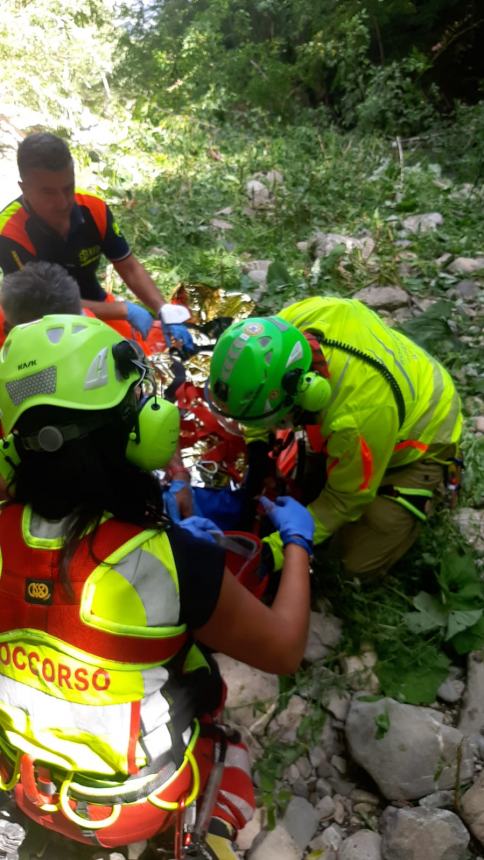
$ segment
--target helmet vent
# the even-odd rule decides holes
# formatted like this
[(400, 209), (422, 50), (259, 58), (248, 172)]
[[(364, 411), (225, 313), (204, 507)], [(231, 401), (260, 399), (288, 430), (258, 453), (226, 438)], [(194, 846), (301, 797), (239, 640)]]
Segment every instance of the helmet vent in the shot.
[(300, 342), (296, 342), (288, 358), (286, 363), (286, 367), (290, 367), (290, 365), (302, 358), (303, 354), (303, 350)]
[(106, 346), (97, 354), (91, 363), (84, 381), (84, 389), (87, 390), (106, 386), (108, 383), (108, 349)]
[(51, 343), (59, 343), (62, 338), (64, 334), (64, 327), (54, 327), (56, 328), (51, 328), (47, 330), (46, 334)]
[(259, 339), (260, 346), (264, 347), (268, 346), (272, 342), (272, 338), (268, 336), (264, 336)]
[(15, 406), (19, 406), (28, 398), (43, 394), (51, 394), (55, 393), (57, 385), (57, 368), (53, 366), (17, 380), (6, 382), (6, 389), (12, 402)]
[(85, 331), (86, 327), (86, 326), (81, 324), (77, 324), (72, 326), (72, 334), (77, 334), (83, 331)]
[(265, 364), (270, 365), (271, 363), (273, 355), (273, 354), (272, 350), (264, 355)]

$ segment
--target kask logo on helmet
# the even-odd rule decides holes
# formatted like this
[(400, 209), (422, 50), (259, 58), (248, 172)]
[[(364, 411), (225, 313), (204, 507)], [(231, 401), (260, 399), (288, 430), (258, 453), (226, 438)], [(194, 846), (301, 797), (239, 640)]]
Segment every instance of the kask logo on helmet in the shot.
[(32, 367), (37, 365), (37, 360), (33, 359), (26, 362), (23, 362), (18, 365), (17, 368), (19, 371), (25, 369)]

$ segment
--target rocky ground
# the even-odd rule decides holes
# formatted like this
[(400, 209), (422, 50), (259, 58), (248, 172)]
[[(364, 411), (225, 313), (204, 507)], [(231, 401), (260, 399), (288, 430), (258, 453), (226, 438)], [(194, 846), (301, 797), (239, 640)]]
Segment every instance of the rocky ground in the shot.
[[(379, 684), (373, 669), (377, 658), (370, 644), (359, 656), (345, 657), (339, 653), (343, 625), (332, 606), (322, 601), (313, 612), (305, 662), (324, 683), (319, 703), (321, 720), (316, 740), (274, 776), (272, 788), (275, 797), (288, 800), (284, 814), (279, 815), (270, 830), (266, 804), (260, 806), (252, 822), (240, 833), (237, 844), (240, 857), (249, 860), (417, 860), (484, 860), (484, 652), (473, 652), (468, 656), (467, 671), (453, 665), (432, 707), (417, 707), (379, 696)], [(286, 696), (285, 708), (280, 709), (278, 680), (222, 656), (218, 659), (228, 686), (227, 719), (240, 728), (255, 761), (269, 750), (291, 748), (297, 739), (299, 726), (313, 715), (314, 699), (297, 690)], [(484, 347), (482, 329), (484, 256), (456, 257), (445, 253), (437, 262), (449, 285), (447, 294), (467, 320), (466, 332), (458, 336), (472, 349)], [(354, 294), (394, 324), (418, 317), (432, 306), (436, 299), (412, 295), (400, 286), (370, 286)], [(32, 829), (22, 852), (22, 860), (70, 858), (74, 860), (137, 858), (145, 848), (136, 844), (122, 852), (89, 852)], [(356, 237), (317, 232), (300, 248), (308, 253), (313, 268), (337, 246), (344, 245), (350, 254), (356, 248), (370, 265), (375, 246), (371, 236)], [(399, 266), (402, 272), (411, 272), (417, 261), (411, 249), (411, 235), (437, 229), (443, 221), (439, 212), (410, 215), (398, 227)], [(452, 517), (477, 553), (484, 551), (484, 510), (468, 505), (458, 508)], [(254, 211), (271, 209), (271, 186), (283, 178), (260, 173), (247, 183), (248, 207)], [(270, 260), (255, 260), (246, 264), (246, 275), (258, 287), (254, 299), (264, 303)], [(469, 432), (477, 439), (484, 433), (484, 400), (478, 395), (466, 400)], [(20, 132), (10, 124), (2, 145), (10, 156), (1, 178), (12, 185), (8, 198), (17, 194), (12, 184), (13, 154)], [(211, 226), (220, 233), (230, 230), (230, 208)], [(262, 797), (269, 790), (257, 768), (254, 777)], [(460, 382), (476, 369), (463, 367)]]

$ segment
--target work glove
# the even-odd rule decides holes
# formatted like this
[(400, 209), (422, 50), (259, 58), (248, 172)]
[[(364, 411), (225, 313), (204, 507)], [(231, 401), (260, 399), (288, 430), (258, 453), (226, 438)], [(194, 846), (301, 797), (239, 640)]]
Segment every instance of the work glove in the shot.
[(302, 547), (310, 556), (312, 552), (312, 543), (314, 532), (314, 520), (306, 508), (294, 499), (288, 496), (280, 496), (273, 502), (264, 496), (260, 496), (260, 502), (265, 512), (278, 531), (283, 546), (292, 543)]
[(187, 530), (195, 537), (209, 542), (216, 543), (216, 534), (223, 534), (217, 526), (211, 519), (198, 516), (191, 516), (179, 522), (179, 526)]
[(149, 332), (153, 323), (153, 317), (149, 311), (139, 305), (126, 301), (127, 315), (127, 319), (131, 326), (139, 332), (144, 340)]

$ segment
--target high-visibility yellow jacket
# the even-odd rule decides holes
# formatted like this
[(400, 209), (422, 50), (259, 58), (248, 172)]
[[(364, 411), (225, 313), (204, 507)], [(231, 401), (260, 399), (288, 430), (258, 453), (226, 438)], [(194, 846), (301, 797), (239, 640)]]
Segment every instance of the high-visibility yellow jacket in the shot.
[(315, 542), (321, 542), (347, 522), (356, 520), (375, 496), (383, 475), (388, 468), (401, 467), (425, 456), (438, 458), (438, 450), (458, 441), (461, 433), (462, 419), (460, 399), (450, 376), (443, 366), (407, 337), (388, 327), (379, 316), (357, 300), (315, 297), (293, 304), (277, 314), (303, 331), (311, 330), (323, 338), (357, 350), (381, 364), (393, 377), (401, 394), (397, 397), (385, 374), (359, 356), (323, 342), (322, 347), (329, 369), (332, 394), (328, 405), (319, 417), (327, 456), (327, 482), (320, 496), (310, 507), (316, 522)]
[[(203, 655), (193, 643), (185, 625), (179, 625), (180, 603), (178, 577), (168, 535), (107, 518), (97, 529), (91, 554), (89, 535), (82, 540), (71, 563), (73, 596), (70, 600), (58, 579), (58, 558), (62, 542), (62, 523), (50, 523), (33, 514), (29, 506), (8, 505), (0, 512), (0, 749), (10, 757), (16, 750), (61, 771), (116, 778), (119, 784), (134, 779), (138, 789), (157, 774), (170, 756), (174, 761), (193, 740), (195, 710), (185, 709), (181, 725), (176, 722), (177, 696), (176, 681), (207, 665)], [(185, 701), (190, 692), (188, 688), (179, 693)], [(175, 760), (173, 770), (181, 763)]]

